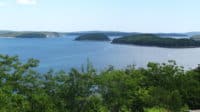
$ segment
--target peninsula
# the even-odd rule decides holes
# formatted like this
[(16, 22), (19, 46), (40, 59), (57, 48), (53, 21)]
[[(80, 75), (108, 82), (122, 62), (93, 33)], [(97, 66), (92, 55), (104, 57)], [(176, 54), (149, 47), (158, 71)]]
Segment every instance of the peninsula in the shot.
[(133, 45), (150, 46), (162, 47), (169, 48), (187, 48), (196, 47), (200, 47), (200, 42), (198, 41), (196, 41), (192, 39), (188, 39), (184, 38), (183, 39), (167, 38), (163, 38), (157, 35), (151, 34), (139, 34), (137, 35), (126, 36), (119, 38), (115, 39), (111, 42), (114, 44), (128, 44)]

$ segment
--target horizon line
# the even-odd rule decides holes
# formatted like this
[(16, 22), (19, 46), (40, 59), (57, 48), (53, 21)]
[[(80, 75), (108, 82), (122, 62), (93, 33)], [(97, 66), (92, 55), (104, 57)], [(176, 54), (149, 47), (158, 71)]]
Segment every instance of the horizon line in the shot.
[(151, 32), (137, 31), (126, 31), (112, 30), (82, 30), (68, 31), (63, 31), (49, 30), (6, 30), (0, 29), (0, 31), (16, 32), (52, 32), (67, 33), (76, 33), (80, 32), (78, 33), (83, 32), (83, 33), (86, 32), (114, 32), (129, 33), (193, 33), (200, 32), (200, 31), (193, 31), (179, 32), (160, 32), (162, 31), (156, 32)]

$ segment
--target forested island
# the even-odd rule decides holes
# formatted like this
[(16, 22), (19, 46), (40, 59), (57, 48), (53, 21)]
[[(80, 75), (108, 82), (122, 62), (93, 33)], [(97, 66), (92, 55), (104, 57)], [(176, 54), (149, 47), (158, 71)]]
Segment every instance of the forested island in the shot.
[(77, 41), (85, 41), (83, 40), (92, 41), (110, 41), (109, 37), (106, 35), (102, 33), (94, 33), (90, 34), (85, 34), (80, 36), (75, 39)]
[(149, 63), (146, 68), (135, 68), (135, 66), (129, 66), (126, 68), (118, 70), (111, 66), (101, 72), (97, 72), (90, 63), (80, 71), (73, 69), (68, 73), (63, 71), (57, 72), (50, 71), (42, 74), (33, 69), (39, 65), (38, 60), (31, 59), (24, 63), (20, 62), (18, 57), (14, 56), (0, 55), (0, 78), (1, 76), (0, 85), (0, 111), (3, 112), (187, 112), (191, 109), (200, 109), (200, 67), (186, 71), (180, 66), (176, 65), (175, 61), (171, 61), (162, 64), (156, 63)]
[(137, 35), (125, 36), (120, 38), (114, 39), (112, 42), (112, 43), (117, 44), (130, 44), (134, 45), (149, 46), (165, 47), (168, 48), (187, 48), (196, 47), (200, 47), (200, 42), (198, 41), (196, 41), (192, 39), (188, 39), (184, 38), (183, 39), (167, 38), (162, 38), (154, 34), (139, 34)]

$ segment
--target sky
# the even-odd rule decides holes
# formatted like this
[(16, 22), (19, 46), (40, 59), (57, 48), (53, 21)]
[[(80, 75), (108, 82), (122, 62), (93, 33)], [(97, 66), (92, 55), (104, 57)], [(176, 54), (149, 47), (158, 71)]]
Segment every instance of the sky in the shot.
[(0, 0), (0, 30), (32, 31), (59, 31), (63, 32), (82, 31), (115, 31), (138, 32), (183, 32), (200, 31), (200, 0)]

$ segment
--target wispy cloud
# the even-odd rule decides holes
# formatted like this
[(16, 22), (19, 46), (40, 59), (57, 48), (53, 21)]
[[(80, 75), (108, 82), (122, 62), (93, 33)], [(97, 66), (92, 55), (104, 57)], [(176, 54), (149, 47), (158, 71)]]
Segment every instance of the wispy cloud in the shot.
[(36, 5), (37, 4), (37, 0), (17, 0), (15, 1), (19, 4), (26, 5)]

